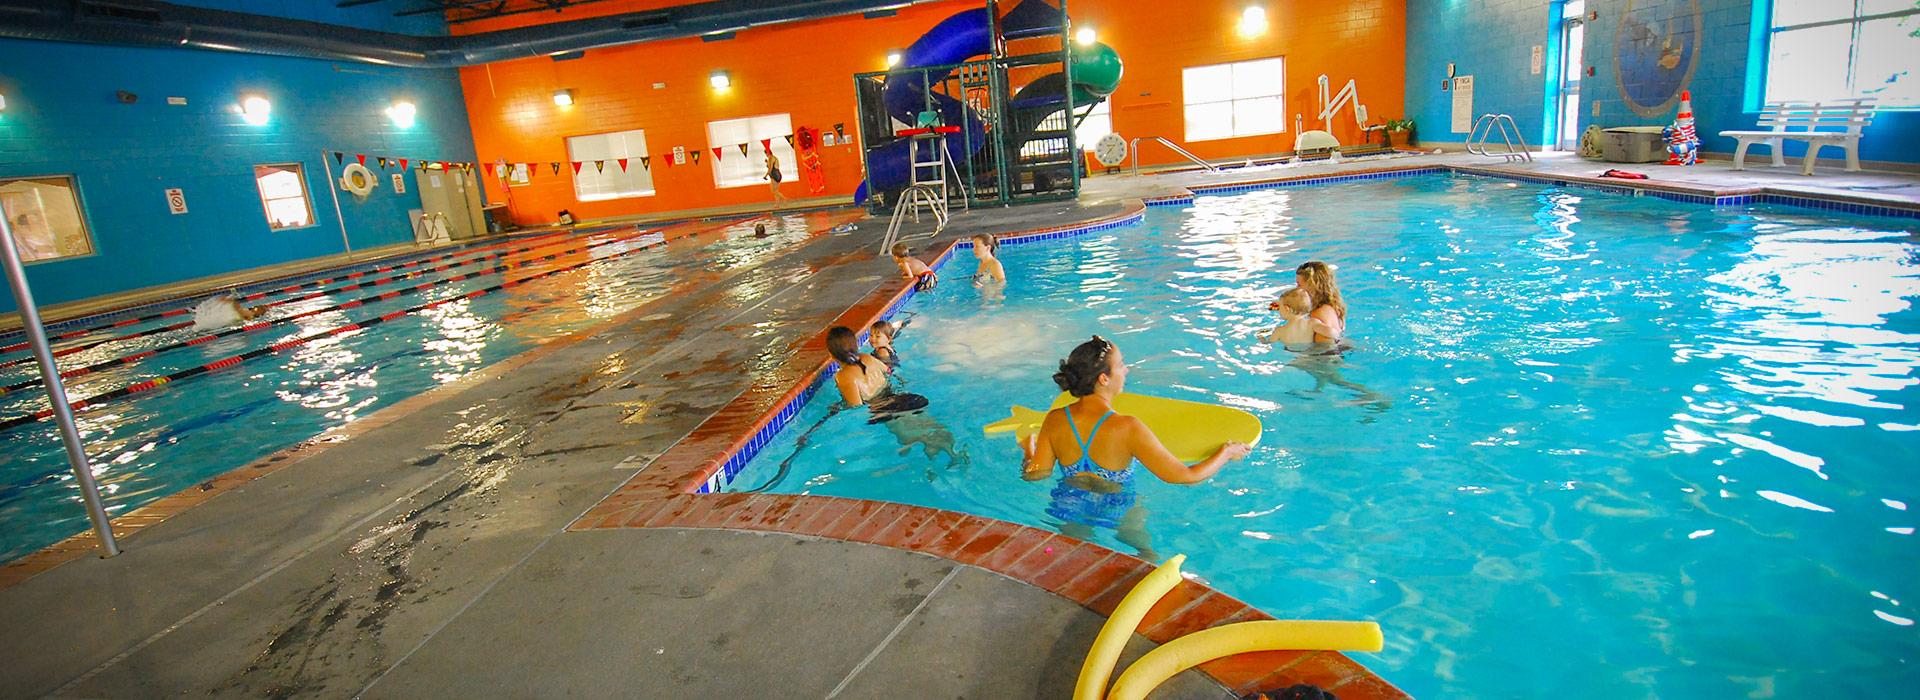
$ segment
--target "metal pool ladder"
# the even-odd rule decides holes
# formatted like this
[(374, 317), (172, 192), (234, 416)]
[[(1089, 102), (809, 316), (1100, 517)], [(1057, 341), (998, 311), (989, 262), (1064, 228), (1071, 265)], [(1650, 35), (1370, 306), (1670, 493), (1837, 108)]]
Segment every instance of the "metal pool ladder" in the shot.
[[(915, 184), (906, 188), (900, 195), (881, 247), (881, 254), (886, 255), (895, 243), (905, 240), (915, 240), (934, 237), (943, 231), (949, 220), (947, 200), (941, 190), (927, 184)], [(910, 216), (915, 223), (919, 223), (919, 209), (923, 207), (929, 209), (934, 217), (936, 225), (932, 231), (902, 236), (900, 230), (904, 220)]]
[[(1501, 157), (1506, 162), (1532, 162), (1533, 158), (1515, 121), (1509, 114), (1482, 114), (1475, 122), (1466, 145), (1467, 152), (1488, 157)], [(1505, 147), (1505, 152), (1492, 152), (1488, 150), (1489, 141), (1497, 128)]]
[(1138, 174), (1138, 155), (1140, 142), (1145, 139), (1160, 143), (1171, 149), (1210, 172), (1218, 172), (1219, 168), (1187, 151), (1164, 137), (1135, 137), (1128, 146), (1132, 159), (1132, 172)]

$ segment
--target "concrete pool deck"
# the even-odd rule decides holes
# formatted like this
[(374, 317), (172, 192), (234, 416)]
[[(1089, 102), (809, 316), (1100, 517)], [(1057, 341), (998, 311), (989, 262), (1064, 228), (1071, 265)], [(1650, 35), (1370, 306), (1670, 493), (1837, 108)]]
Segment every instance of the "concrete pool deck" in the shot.
[[(820, 363), (823, 328), (880, 314), (902, 291), (891, 262), (874, 254), (884, 220), (835, 236), (832, 226), (859, 213), (806, 214), (808, 233), (774, 238), (788, 253), (745, 268), (696, 270), (673, 292), (594, 329), (501, 363), (219, 479), (212, 486), (125, 515), (146, 525), (115, 559), (65, 561), (89, 543), (8, 565), (0, 591), (0, 620), (21, 631), (0, 644), (9, 661), (0, 678), (14, 694), (80, 697), (180, 694), (379, 697), (489, 695), (886, 697), (890, 696), (1063, 697), (1103, 615), (1147, 565), (1137, 559), (1040, 531), (953, 513), (830, 498), (690, 494)], [(1478, 156), (1445, 155), (1290, 168), (1092, 179), (1080, 202), (964, 212), (937, 244), (977, 230), (1008, 232), (1130, 217), (1140, 197), (1177, 196), (1192, 186), (1349, 173), (1384, 167), (1487, 166)], [(1336, 654), (1243, 655), (1177, 679), (1155, 697), (1210, 697), (1292, 681), (1331, 686), (1342, 698), (1399, 697), (1398, 690)], [(1670, 176), (1682, 188), (1873, 186), (1848, 193), (1890, 206), (1920, 205), (1920, 177), (1887, 174), (1819, 175), (1733, 176), (1711, 164)], [(1134, 650), (1219, 622), (1265, 617), (1229, 597), (1189, 582), (1148, 618)], [(1561, 178), (1605, 169), (1606, 165), (1545, 157), (1522, 172)], [(692, 261), (694, 245), (728, 232), (695, 231), (659, 254)]]

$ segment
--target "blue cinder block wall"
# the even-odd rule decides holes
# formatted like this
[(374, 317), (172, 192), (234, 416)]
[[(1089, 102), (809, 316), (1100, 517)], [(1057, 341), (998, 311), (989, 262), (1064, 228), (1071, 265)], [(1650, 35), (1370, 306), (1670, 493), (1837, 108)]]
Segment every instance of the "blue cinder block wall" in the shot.
[[(38, 303), (44, 305), (343, 252), (342, 224), (354, 250), (412, 240), (407, 211), (422, 206), (411, 175), (406, 194), (393, 193), (390, 173), (377, 168), (376, 156), (472, 162), (475, 152), (456, 70), (423, 70), (197, 50), (156, 49), (0, 39), (0, 92), (7, 100), (0, 118), (0, 177), (72, 175), (95, 249), (94, 255), (30, 264), (27, 271)], [(302, 163), (317, 224), (293, 230), (270, 231), (253, 177), (253, 165)], [(445, 32), (438, 18), (397, 20), (386, 13), (332, 11), (334, 3), (201, 1), (197, 4), (226, 9), (309, 11), (303, 18), (420, 34)], [(330, 193), (325, 152), (366, 153), (381, 186), (363, 200), (342, 192), (338, 217)], [(233, 109), (244, 93), (265, 95), (273, 103), (270, 123), (247, 125)], [(400, 98), (414, 102), (419, 114), (412, 128), (397, 127), (384, 110)], [(182, 188), (189, 213), (170, 215), (164, 191)], [(139, 95), (132, 105), (116, 101), (116, 90)], [(167, 97), (185, 97), (185, 106), (169, 105)], [(7, 295), (0, 311), (14, 310)]]
[[(1717, 136), (1720, 130), (1756, 128), (1763, 92), (1766, 49), (1763, 35), (1770, 12), (1770, 0), (1587, 0), (1589, 19), (1585, 32), (1584, 63), (1595, 71), (1582, 79), (1581, 130), (1589, 126), (1663, 125), (1671, 122), (1678, 106), (1663, 98), (1683, 87), (1692, 91), (1692, 103), (1705, 151), (1731, 154), (1735, 141)], [(1547, 0), (1408, 0), (1407, 107), (1418, 123), (1421, 142), (1459, 143), (1466, 135), (1448, 132), (1452, 93), (1439, 89), (1448, 61), (1456, 62), (1458, 75), (1475, 75), (1475, 113), (1502, 112), (1513, 114), (1530, 141), (1545, 136), (1555, 107), (1546, 100), (1548, 85), (1557, 83), (1558, 4)], [(1880, 110), (1861, 143), (1861, 159), (1901, 163), (1920, 163), (1920, 111)], [(1670, 30), (1679, 41), (1698, 41), (1697, 51), (1682, 51), (1682, 60), (1671, 68), (1650, 66), (1645, 50), (1636, 57), (1631, 38), (1643, 28), (1657, 33), (1662, 41)], [(1530, 50), (1535, 44), (1547, 47), (1547, 69), (1540, 75), (1530, 74)], [(1791, 142), (1786, 150), (1791, 157), (1803, 154), (1805, 146)], [(1829, 148), (1822, 155), (1838, 159), (1840, 152)], [(1690, 38), (1689, 26), (1697, 26), (1697, 37)]]

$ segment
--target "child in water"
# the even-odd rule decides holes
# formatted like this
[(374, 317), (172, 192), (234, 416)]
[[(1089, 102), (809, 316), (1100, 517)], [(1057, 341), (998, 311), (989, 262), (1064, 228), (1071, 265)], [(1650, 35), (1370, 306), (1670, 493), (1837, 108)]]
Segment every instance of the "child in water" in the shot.
[(1265, 342), (1281, 344), (1292, 347), (1311, 345), (1314, 341), (1314, 330), (1312, 320), (1309, 315), (1313, 309), (1313, 300), (1310, 293), (1304, 288), (1294, 287), (1282, 294), (1280, 298), (1269, 305), (1270, 310), (1278, 312), (1284, 320), (1284, 324), (1271, 330), (1265, 338)]
[(979, 261), (974, 281), (976, 285), (984, 286), (990, 284), (1004, 284), (1007, 278), (1002, 263), (997, 259), (998, 243), (996, 236), (982, 233), (972, 237), (974, 252)]
[(872, 324), (869, 329), (869, 343), (872, 349), (871, 355), (875, 358), (880, 360), (891, 368), (898, 367), (899, 359), (892, 345), (892, 341), (897, 329), (889, 322), (882, 320)]
[(926, 263), (910, 255), (910, 250), (905, 243), (896, 243), (891, 250), (892, 257), (901, 270), (905, 278), (913, 280), (915, 291), (927, 291), (933, 289), (937, 282), (937, 275)]

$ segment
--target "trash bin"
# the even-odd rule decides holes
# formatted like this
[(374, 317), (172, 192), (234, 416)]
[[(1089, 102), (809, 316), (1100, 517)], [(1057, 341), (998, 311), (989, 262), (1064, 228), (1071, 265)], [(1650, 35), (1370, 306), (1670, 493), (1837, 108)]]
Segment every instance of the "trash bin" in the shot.
[(1638, 126), (1608, 128), (1603, 130), (1602, 151), (1604, 160), (1620, 163), (1641, 163), (1662, 161), (1666, 159), (1665, 145), (1662, 135), (1664, 127), (1656, 126)]

